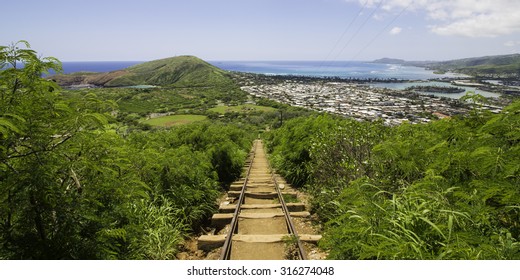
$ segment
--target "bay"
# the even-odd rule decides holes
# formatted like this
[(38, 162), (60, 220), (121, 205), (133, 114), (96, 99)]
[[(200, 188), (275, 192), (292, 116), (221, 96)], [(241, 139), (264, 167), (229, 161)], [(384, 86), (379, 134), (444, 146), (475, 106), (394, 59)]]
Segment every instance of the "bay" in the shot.
[(450, 73), (442, 74), (434, 74), (433, 71), (418, 67), (389, 64), (385, 64), (356, 61), (210, 61), (211, 64), (224, 70), (242, 72), (272, 75), (291, 75), (302, 76), (325, 77), (333, 77), (363, 79), (388, 79), (411, 80), (425, 80), (437, 78), (454, 77), (464, 77), (464, 75)]
[(430, 81), (417, 81), (413, 82), (393, 83), (372, 83), (371, 86), (381, 88), (386, 88), (398, 90), (403, 90), (410, 87), (415, 86), (429, 86), (450, 87), (454, 87), (463, 88), (465, 91), (461, 93), (441, 93), (419, 92), (422, 94), (439, 96), (458, 99), (465, 95), (467, 92), (471, 91), (481, 95), (485, 97), (500, 97), (500, 94), (482, 90), (469, 86), (461, 86), (457, 85), (455, 86), (450, 83), (446, 82)]

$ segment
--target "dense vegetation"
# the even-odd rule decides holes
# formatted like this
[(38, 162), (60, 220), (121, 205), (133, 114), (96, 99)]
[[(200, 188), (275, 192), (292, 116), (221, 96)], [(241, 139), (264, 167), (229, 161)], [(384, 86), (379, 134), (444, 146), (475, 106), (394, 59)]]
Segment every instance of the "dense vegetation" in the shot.
[(269, 146), (275, 166), (297, 186), (303, 186), (312, 196), (313, 209), (324, 223), (325, 231), (321, 246), (330, 251), (330, 259), (520, 259), (520, 101), (516, 101), (496, 116), (475, 109), (470, 116), (438, 121), (423, 125), (403, 125), (391, 128), (383, 126), (379, 123), (358, 122), (326, 116), (305, 117), (289, 121), (268, 136)]
[[(192, 57), (146, 63), (136, 67), (135, 73), (141, 73), (161, 79), (175, 72), (179, 78), (173, 86), (146, 88), (102, 88), (63, 90), (52, 80), (42, 78), (50, 69), (59, 73), (61, 66), (56, 58), (39, 58), (25, 40), (13, 45), (0, 47), (0, 259), (174, 259), (188, 236), (201, 230), (217, 207), (217, 199), (241, 173), (245, 159), (254, 138), (268, 126), (275, 127), (281, 124), (280, 111), (285, 119), (308, 114), (306, 110), (294, 108), (264, 99), (250, 97), (222, 73)], [(207, 86), (191, 83), (190, 79), (208, 82)], [(213, 79), (215, 72), (224, 80)], [(256, 105), (244, 105), (245, 101)]]
[[(250, 96), (239, 88), (235, 83), (229, 84), (220, 84), (210, 87), (190, 87), (174, 88), (168, 87), (146, 88), (98, 88), (71, 90), (63, 92), (64, 97), (72, 102), (88, 96), (104, 102), (112, 103), (117, 109), (112, 112), (116, 122), (120, 124), (117, 130), (129, 133), (134, 130), (151, 129), (150, 123), (159, 122), (153, 118), (166, 117), (176, 118), (180, 122), (189, 122), (201, 116), (205, 116), (212, 121), (217, 121), (227, 123), (234, 122), (247, 123), (261, 128), (280, 125), (280, 112), (282, 110), (284, 119), (292, 118), (296, 116), (308, 114), (306, 109), (292, 107), (265, 99)], [(185, 120), (179, 117), (185, 115)]]
[(50, 69), (59, 70), (61, 65), (55, 58), (40, 58), (24, 41), (14, 45), (0, 48), (0, 180), (0, 259), (173, 259), (187, 234), (198, 230), (216, 208), (216, 199), (227, 185), (240, 175), (242, 166), (257, 129), (242, 123), (200, 122), (167, 130), (128, 130), (117, 118), (121, 117), (117, 102), (101, 91), (63, 92), (54, 82), (41, 78), (41, 73)]
[[(15, 45), (0, 47), (0, 259), (174, 259), (187, 234), (197, 232), (216, 208), (216, 198), (239, 176), (252, 140), (267, 127), (271, 130), (266, 136), (274, 165), (293, 184), (310, 192), (313, 209), (324, 223), (325, 233), (321, 246), (329, 250), (331, 259), (520, 259), (520, 235), (520, 102), (513, 103), (500, 114), (493, 115), (475, 108), (471, 115), (419, 125), (406, 124), (391, 128), (378, 123), (361, 122), (320, 114), (249, 96), (232, 83), (216, 83), (206, 87), (104, 88), (64, 91), (54, 82), (40, 77), (50, 69), (60, 71), (60, 62), (53, 58), (40, 58), (24, 41)], [(157, 128), (145, 123), (158, 116), (167, 121), (196, 122), (169, 128)], [(478, 95), (468, 95), (466, 99), (480, 102)]]

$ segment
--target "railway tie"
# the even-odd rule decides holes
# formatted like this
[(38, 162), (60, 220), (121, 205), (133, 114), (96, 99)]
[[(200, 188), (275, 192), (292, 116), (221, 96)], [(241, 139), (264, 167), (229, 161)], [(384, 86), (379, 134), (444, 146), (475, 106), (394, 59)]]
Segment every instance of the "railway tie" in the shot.
[[(265, 154), (262, 140), (255, 140), (249, 159), (246, 163), (246, 169), (244, 177), (231, 185), (228, 195), (228, 200), (234, 203), (222, 203), (218, 213), (213, 215), (211, 224), (219, 230), (229, 225), (226, 235), (203, 235), (198, 238), (198, 249), (209, 250), (221, 247), (220, 260), (253, 260), (306, 259), (306, 254), (302, 242), (316, 242), (322, 237), (318, 235), (298, 235), (291, 217), (307, 217), (311, 214), (305, 210), (305, 205), (301, 203), (286, 203), (284, 198), (296, 198), (296, 193), (282, 181), (279, 176), (273, 173)], [(292, 252), (287, 252), (289, 247)]]

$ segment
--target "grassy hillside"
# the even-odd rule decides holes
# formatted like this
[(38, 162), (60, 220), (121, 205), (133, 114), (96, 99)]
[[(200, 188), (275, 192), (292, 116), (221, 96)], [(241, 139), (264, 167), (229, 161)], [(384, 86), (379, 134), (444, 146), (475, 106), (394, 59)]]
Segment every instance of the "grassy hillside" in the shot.
[(105, 85), (112, 86), (152, 85), (165, 86), (170, 85), (191, 87), (189, 86), (210, 86), (230, 83), (229, 79), (224, 71), (194, 56), (181, 56), (177, 57), (162, 59), (139, 64), (125, 69), (130, 73), (110, 81)]
[(86, 85), (91, 85), (107, 87), (118, 87), (142, 85), (170, 86), (181, 87), (202, 87), (228, 85), (232, 83), (226, 72), (194, 56), (180, 56), (156, 60), (136, 65), (125, 69), (104, 73), (74, 73), (66, 75), (58, 75), (51, 77), (63, 86)]

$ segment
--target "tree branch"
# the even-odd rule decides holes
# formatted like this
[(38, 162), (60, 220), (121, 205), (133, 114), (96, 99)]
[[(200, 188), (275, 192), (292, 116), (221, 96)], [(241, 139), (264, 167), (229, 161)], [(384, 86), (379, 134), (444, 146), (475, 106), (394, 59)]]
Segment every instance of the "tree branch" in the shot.
[(8, 161), (9, 159), (20, 158), (40, 153), (53, 151), (53, 150), (67, 141), (73, 137), (69, 135), (70, 136), (68, 136), (59, 142), (53, 145), (49, 148), (42, 149), (38, 150), (34, 150), (30, 147), (26, 146), (24, 146), (32, 151), (24, 154), (15, 155), (11, 155), (7, 156)]

